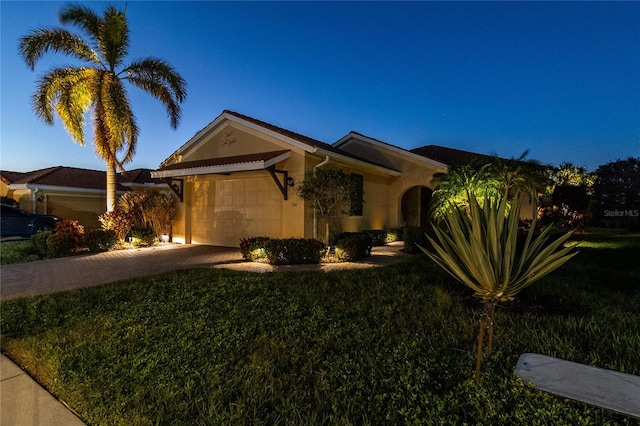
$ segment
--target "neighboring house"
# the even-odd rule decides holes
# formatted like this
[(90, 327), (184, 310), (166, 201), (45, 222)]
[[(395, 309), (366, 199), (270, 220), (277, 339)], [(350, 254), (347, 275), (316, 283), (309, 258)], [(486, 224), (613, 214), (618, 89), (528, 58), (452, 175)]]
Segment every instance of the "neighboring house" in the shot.
[(289, 237), (315, 237), (323, 239), (324, 226), (317, 226), (311, 206), (297, 196), (294, 189), (304, 178), (304, 173), (318, 167), (336, 167), (359, 178), (364, 192), (364, 206), (356, 215), (345, 215), (334, 232), (380, 229), (425, 225), (433, 185), (431, 181), (434, 173), (445, 171), (447, 164), (354, 132), (350, 133), (332, 145), (299, 134), (232, 111), (225, 111), (171, 155), (150, 175), (169, 181), (182, 202), (178, 204), (178, 215), (173, 224), (173, 242), (237, 246), (241, 238), (252, 236)]
[[(0, 171), (0, 193), (18, 201), (21, 208), (32, 213), (53, 214), (63, 218), (77, 220), (88, 229), (100, 228), (100, 224), (97, 217), (106, 211), (106, 172), (71, 167), (58, 166), (29, 172)], [(131, 189), (145, 187), (157, 187), (166, 189), (167, 185), (160, 180), (151, 178), (149, 169), (137, 169), (118, 174), (118, 194), (122, 194)]]

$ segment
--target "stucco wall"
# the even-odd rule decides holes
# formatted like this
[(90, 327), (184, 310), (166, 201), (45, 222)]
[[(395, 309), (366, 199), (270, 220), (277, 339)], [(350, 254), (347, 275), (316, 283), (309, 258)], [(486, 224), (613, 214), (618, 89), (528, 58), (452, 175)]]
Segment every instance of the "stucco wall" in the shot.
[[(177, 216), (173, 228), (173, 240), (177, 242), (237, 246), (240, 238), (263, 235), (280, 238), (305, 236), (304, 203), (296, 194), (294, 188), (287, 187), (288, 197), (286, 201), (268, 170), (257, 170), (230, 173), (226, 175), (193, 175), (185, 178), (184, 203), (179, 203)], [(182, 161), (189, 161), (290, 149), (290, 157), (275, 165), (276, 170), (286, 170), (297, 186), (303, 180), (305, 167), (305, 156), (302, 150), (267, 135), (257, 134), (254, 130), (227, 123), (214, 131), (205, 139), (183, 154)], [(285, 184), (283, 174), (275, 174), (279, 181)]]
[(9, 190), (8, 188), (1, 193), (6, 194), (19, 202), (20, 208), (26, 211), (34, 213), (56, 215), (66, 219), (76, 220), (88, 230), (102, 227), (97, 218), (98, 216), (106, 211), (106, 199), (104, 195), (88, 193), (77, 193), (69, 191), (41, 190), (34, 194), (32, 189), (25, 189)]
[[(389, 196), (389, 186), (396, 178), (372, 172), (364, 168), (359, 168), (341, 161), (337, 161), (334, 157), (330, 157), (329, 163), (321, 166), (338, 168), (348, 175), (353, 174), (363, 175), (363, 184), (364, 200), (362, 216), (352, 216), (348, 214), (340, 216), (339, 220), (332, 222), (330, 226), (330, 233), (333, 238), (342, 232), (353, 232), (371, 229), (386, 229), (390, 227)], [(312, 205), (307, 202), (305, 206), (305, 237), (314, 237), (314, 214)], [(326, 223), (318, 214), (316, 218), (317, 228), (317, 238), (326, 241)], [(308, 154), (306, 164), (309, 172), (326, 158)]]
[(385, 194), (387, 202), (386, 208), (388, 212), (387, 224), (384, 228), (393, 228), (405, 225), (406, 220), (401, 216), (401, 204), (403, 195), (412, 188), (422, 186), (433, 189), (432, 177), (435, 173), (445, 171), (445, 169), (424, 159), (416, 158), (411, 153), (399, 151), (383, 144), (372, 144), (355, 138), (351, 138), (339, 147), (343, 150), (386, 166), (397, 171), (401, 172), (401, 176), (390, 180)]

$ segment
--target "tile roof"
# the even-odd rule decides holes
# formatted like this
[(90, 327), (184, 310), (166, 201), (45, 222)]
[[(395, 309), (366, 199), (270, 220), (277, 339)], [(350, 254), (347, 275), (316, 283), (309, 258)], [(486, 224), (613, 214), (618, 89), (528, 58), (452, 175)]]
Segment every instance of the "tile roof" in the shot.
[(465, 165), (475, 161), (488, 161), (497, 157), (462, 150), (435, 145), (428, 145), (410, 150), (412, 153), (426, 157), (448, 165)]
[(2, 182), (8, 185), (22, 178), (29, 173), (25, 172), (19, 172), (4, 170), (0, 170), (0, 178)]
[(451, 166), (456, 165), (466, 165), (471, 164), (482, 165), (495, 162), (497, 160), (516, 166), (525, 164), (542, 172), (548, 170), (549, 166), (538, 162), (534, 160), (528, 160), (524, 158), (517, 159), (513, 158), (506, 159), (495, 155), (488, 155), (435, 145), (429, 145), (411, 150), (411, 152), (426, 157), (433, 159)]
[(291, 151), (289, 150), (280, 150), (278, 151), (274, 151), (259, 153), (222, 157), (200, 160), (189, 161), (171, 164), (160, 168), (159, 171), (172, 170), (187, 169), (205, 167), (221, 166), (248, 163), (260, 161), (267, 161)]
[(121, 173), (118, 176), (118, 182), (122, 183), (145, 184), (153, 183), (154, 184), (159, 184), (163, 183), (162, 180), (151, 177), (151, 169), (144, 169), (140, 168), (140, 169), (129, 170)]
[(257, 125), (307, 145), (347, 157), (373, 165), (387, 169), (390, 167), (372, 161), (340, 149), (332, 145), (300, 134), (271, 124), (242, 114), (228, 110), (224, 110), (222, 114), (229, 114)]
[[(22, 185), (20, 184), (86, 189), (105, 190), (106, 186), (106, 172), (94, 170), (62, 166), (57, 166), (28, 172), (21, 172), (1, 171), (2, 181), (11, 180), (8, 184)], [(150, 178), (150, 171), (146, 169), (137, 169), (118, 175), (118, 183), (128, 182), (139, 183), (158, 183), (161, 181)], [(118, 184), (117, 190), (128, 190), (119, 184)]]

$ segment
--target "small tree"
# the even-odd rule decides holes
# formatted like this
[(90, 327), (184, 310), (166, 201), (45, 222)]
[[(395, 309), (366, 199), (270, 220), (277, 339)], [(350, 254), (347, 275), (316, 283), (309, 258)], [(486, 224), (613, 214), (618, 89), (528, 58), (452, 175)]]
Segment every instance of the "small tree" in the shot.
[[(329, 245), (330, 222), (342, 215), (347, 214), (354, 192), (354, 182), (352, 178), (341, 170), (334, 167), (328, 167), (311, 170), (305, 173), (305, 177), (302, 183), (297, 189), (297, 194), (304, 200), (312, 203), (313, 207), (325, 222), (326, 230), (325, 244)], [(359, 193), (361, 198), (363, 193)]]
[(421, 247), (424, 253), (455, 278), (473, 290), (476, 296), (484, 302), (484, 308), (480, 321), (475, 381), (479, 383), (484, 335), (488, 334), (488, 354), (491, 354), (492, 347), (495, 306), (499, 302), (511, 301), (522, 290), (562, 265), (577, 253), (571, 253), (574, 246), (560, 248), (573, 232), (568, 233), (547, 245), (550, 228), (546, 229), (534, 239), (536, 217), (527, 235), (524, 245), (521, 250), (517, 250), (518, 225), (520, 214), (520, 203), (513, 203), (509, 209), (506, 195), (498, 199), (485, 198), (482, 208), (474, 195), (469, 193), (469, 213), (456, 209), (449, 210), (443, 221), (443, 229), (433, 227), (438, 241), (426, 236), (436, 252), (432, 253)]

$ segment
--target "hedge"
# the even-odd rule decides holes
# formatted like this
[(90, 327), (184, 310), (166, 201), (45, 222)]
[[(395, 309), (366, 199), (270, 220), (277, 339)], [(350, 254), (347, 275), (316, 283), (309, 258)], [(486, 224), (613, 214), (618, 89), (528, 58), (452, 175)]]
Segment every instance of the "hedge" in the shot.
[(368, 235), (369, 235), (372, 241), (372, 245), (375, 246), (384, 246), (387, 242), (387, 238), (388, 232), (385, 230), (366, 230), (362, 232)]
[(271, 264), (318, 264), (325, 253), (325, 245), (320, 241), (309, 238), (298, 238), (278, 239), (266, 237), (253, 237), (240, 240), (240, 247), (243, 258), (252, 261), (263, 260)]
[(343, 233), (338, 236), (335, 247), (335, 253), (338, 258), (343, 261), (354, 261), (371, 256), (372, 243), (372, 239), (370, 234), (366, 232), (362, 232), (360, 233)]
[(412, 254), (421, 253), (421, 251), (418, 245), (428, 250), (431, 250), (431, 245), (427, 239), (427, 235), (433, 239), (437, 238), (436, 237), (432, 227), (407, 227), (403, 229), (403, 238), (405, 251)]

